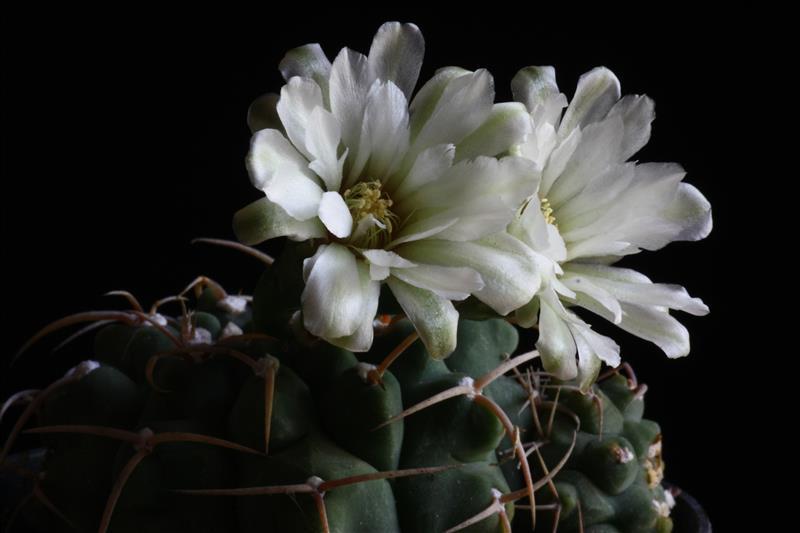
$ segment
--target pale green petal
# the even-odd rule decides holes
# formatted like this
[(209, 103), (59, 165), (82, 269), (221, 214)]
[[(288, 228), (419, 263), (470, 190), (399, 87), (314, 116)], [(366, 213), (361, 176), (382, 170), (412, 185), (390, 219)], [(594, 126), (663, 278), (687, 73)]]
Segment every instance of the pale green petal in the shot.
[(574, 129), (584, 127), (592, 123), (603, 119), (615, 103), (619, 100), (621, 91), (619, 81), (615, 75), (608, 69), (604, 67), (598, 67), (581, 76), (575, 93), (565, 113), (559, 129), (559, 134), (563, 139)]
[(321, 89), (324, 96), (327, 96), (328, 90), (328, 81), (331, 69), (331, 64), (319, 44), (314, 43), (301, 46), (293, 49), (286, 53), (279, 65), (279, 69), (287, 83), (291, 78), (296, 76), (313, 79)]
[(412, 268), (395, 268), (390, 272), (393, 276), (419, 288), (430, 290), (439, 296), (449, 300), (460, 301), (481, 290), (484, 286), (480, 275), (474, 269), (462, 267), (447, 267), (428, 265), (418, 265)]
[(416, 264), (405, 259), (393, 252), (380, 249), (371, 249), (369, 250), (362, 250), (361, 252), (369, 263), (370, 275), (373, 280), (385, 280), (390, 274), (392, 268), (399, 269), (414, 267)]
[(439, 178), (452, 166), (455, 155), (455, 144), (442, 144), (426, 149), (418, 155), (411, 169), (394, 189), (389, 192), (394, 202), (399, 202), (422, 186)]
[(618, 366), (620, 362), (619, 347), (612, 339), (593, 332), (588, 325), (577, 323), (570, 323), (569, 326), (576, 344), (578, 355), (578, 374), (576, 380), (582, 391), (586, 392), (596, 380), (603, 362), (612, 367)]
[(524, 137), (532, 131), (530, 115), (522, 104), (515, 102), (495, 104), (486, 120), (475, 130), (460, 142), (457, 146), (456, 161), (473, 158), (477, 156), (497, 156), (509, 151), (513, 146), (523, 141)]
[(270, 201), (266, 198), (262, 198), (241, 209), (233, 217), (233, 229), (238, 241), (248, 245), (254, 245), (273, 238), (285, 236), (293, 240), (301, 241), (325, 236), (325, 228), (317, 218), (312, 218), (305, 221), (300, 221), (290, 216), (278, 205)]
[(514, 316), (518, 325), (524, 328), (529, 328), (538, 323), (540, 307), (540, 301), (538, 297), (534, 297), (526, 304), (515, 310)]
[(358, 155), (350, 172), (350, 180), (346, 186), (351, 186), (354, 179), (365, 174), (386, 183), (388, 177), (392, 175), (399, 165), (408, 149), (409, 141), (409, 124), (408, 104), (405, 96), (392, 81), (384, 82), (376, 81), (368, 93), (364, 115)]
[(424, 55), (425, 46), (423, 37), (418, 27), (411, 23), (402, 24), (397, 22), (387, 22), (381, 26), (375, 36), (368, 55), (369, 66), (373, 77), (385, 81), (391, 81), (399, 87), (407, 98), (410, 98), (417, 81)]
[(608, 117), (617, 116), (622, 118), (625, 132), (622, 147), (621, 160), (627, 160), (647, 144), (651, 133), (651, 124), (655, 117), (653, 100), (643, 95), (626, 95), (619, 100), (610, 111)]
[(505, 233), (501, 233), (473, 242), (459, 242), (428, 239), (405, 244), (397, 248), (398, 253), (414, 262), (444, 266), (458, 266), (472, 268), (480, 274), (485, 285), (483, 289), (474, 293), (477, 298), (490, 306), (501, 315), (505, 315), (529, 302), (539, 288), (541, 281), (541, 257), (535, 254), (519, 240)]
[(556, 297), (552, 296), (541, 300), (541, 306), (539, 316), (539, 337), (536, 344), (537, 349), (540, 353), (545, 370), (554, 374), (558, 379), (567, 380), (575, 378), (578, 372), (576, 361), (577, 348), (570, 329), (563, 316), (563, 312)]
[(554, 67), (548, 66), (530, 66), (522, 69), (514, 76), (511, 83), (512, 93), (515, 101), (523, 103), (529, 112), (537, 131), (547, 123), (554, 128), (558, 128), (562, 109), (567, 106), (566, 97), (560, 92), (556, 83)]
[(622, 303), (623, 317), (619, 327), (627, 332), (654, 343), (662, 349), (669, 358), (676, 358), (688, 355), (690, 351), (690, 343), (688, 330), (666, 311), (661, 310), (651, 307)]
[(713, 226), (711, 204), (697, 188), (690, 184), (681, 183), (675, 198), (664, 213), (666, 219), (675, 222), (673, 223), (681, 229), (672, 236), (672, 240), (679, 241), (695, 241), (703, 239), (711, 232)]
[(437, 71), (434, 76), (423, 85), (410, 103), (410, 126), (412, 139), (416, 137), (435, 111), (446, 89), (452, 80), (470, 74), (471, 72), (462, 68), (456, 67), (445, 67)]
[(395, 297), (403, 310), (416, 329), (430, 356), (436, 359), (445, 358), (455, 350), (457, 341), (458, 314), (451, 301), (437, 295), (430, 291), (410, 285), (394, 277), (389, 277), (387, 282)]
[[(589, 283), (603, 291), (607, 294), (620, 301), (641, 305), (669, 308), (686, 312), (698, 316), (703, 316), (710, 311), (700, 298), (692, 298), (685, 289), (679, 285), (652, 283), (649, 278), (631, 269), (601, 265), (583, 264), (569, 264), (564, 266), (566, 272), (565, 279), (572, 279), (573, 283), (570, 287), (577, 290), (574, 285), (574, 280), (582, 278), (582, 284)], [(597, 296), (583, 290), (598, 300)]]
[(611, 169), (619, 165), (621, 160), (621, 149), (624, 132), (622, 119), (618, 117), (612, 117), (607, 120), (590, 124), (582, 130), (580, 143), (574, 152), (558, 178), (554, 180), (547, 193), (547, 197), (554, 209), (558, 212), (559, 206), (570, 201), (596, 179)]
[(422, 185), (395, 209), (400, 216), (406, 216), (417, 210), (432, 208), (441, 209), (458, 208), (462, 210), (467, 204), (480, 208), (480, 202), (489, 199), (498, 199), (504, 204), (508, 222), (513, 218), (515, 210), (536, 190), (538, 176), (534, 163), (522, 157), (511, 156), (499, 159), (482, 156), (472, 160), (460, 162), (449, 169), (439, 178)]
[(512, 80), (511, 87), (514, 100), (523, 103), (527, 109), (531, 111), (548, 98), (559, 93), (555, 75), (555, 69), (551, 66), (530, 66), (519, 70)]
[(252, 102), (248, 109), (247, 116), (247, 123), (252, 133), (265, 129), (271, 129), (278, 130), (285, 134), (285, 131), (278, 115), (276, 107), (279, 99), (278, 95), (274, 93), (268, 93), (261, 96)]
[[(434, 106), (432, 111), (423, 124), (419, 125), (422, 118), (416, 114), (417, 104), (423, 95), (422, 89), (411, 105), (411, 120), (412, 142), (407, 162), (409, 166), (420, 152), (432, 146), (449, 143), (457, 144), (481, 125), (488, 117), (492, 109), (494, 97), (494, 88), (492, 76), (485, 70), (481, 69), (473, 73), (466, 73), (449, 79)], [(423, 106), (427, 107), (429, 103), (425, 102)], [(414, 137), (415, 130), (419, 133)]]

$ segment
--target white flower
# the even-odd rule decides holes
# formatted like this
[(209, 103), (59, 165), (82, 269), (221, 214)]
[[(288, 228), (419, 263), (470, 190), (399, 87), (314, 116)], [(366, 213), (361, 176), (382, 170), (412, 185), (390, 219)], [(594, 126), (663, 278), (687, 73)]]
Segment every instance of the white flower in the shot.
[(594, 381), (602, 361), (614, 367), (619, 364), (619, 347), (613, 340), (598, 334), (567, 308), (580, 306), (612, 322), (624, 330), (657, 344), (670, 358), (688, 355), (690, 346), (688, 332), (668, 311), (674, 309), (701, 316), (709, 311), (700, 299), (690, 297), (684, 288), (675, 285), (655, 284), (637, 271), (610, 266), (624, 256), (644, 250), (656, 250), (675, 240), (700, 240), (709, 234), (712, 224), (710, 204), (696, 188), (681, 181), (686, 173), (675, 163), (638, 163), (627, 160), (647, 143), (654, 114), (653, 101), (646, 96), (620, 96), (620, 84), (612, 72), (600, 67), (582, 75), (571, 103), (557, 90), (553, 67), (529, 67), (520, 71), (511, 83), (515, 99), (525, 104), (530, 113), (533, 131), (516, 151), (537, 163), (538, 192), (523, 207), (508, 230), (536, 251), (544, 279), (537, 296), (515, 313), (519, 324), (529, 327), (538, 321), (540, 334), (538, 344), (546, 369), (567, 380), (577, 377), (583, 387)]
[(370, 349), (381, 281), (386, 282), (433, 357), (445, 357), (455, 348), (458, 313), (451, 302), (474, 295), (503, 315), (531, 300), (539, 282), (529, 248), (504, 231), (521, 202), (535, 191), (535, 164), (520, 156), (502, 156), (529, 132), (530, 120), (522, 103), (494, 104), (493, 78), (484, 70), (442, 69), (410, 100), (422, 62), (424, 43), (418, 28), (412, 24), (386, 23), (377, 32), (368, 56), (344, 48), (331, 64), (318, 45), (307, 45), (289, 52), (279, 66), (287, 82), (279, 96), (265, 96), (251, 107), (249, 121), (255, 132), (248, 161), (251, 180), (267, 196), (238, 212), (233, 223), (239, 239), (250, 244), (283, 235), (295, 240), (319, 239), (324, 244), (304, 263), (303, 324), (310, 333), (357, 352)]

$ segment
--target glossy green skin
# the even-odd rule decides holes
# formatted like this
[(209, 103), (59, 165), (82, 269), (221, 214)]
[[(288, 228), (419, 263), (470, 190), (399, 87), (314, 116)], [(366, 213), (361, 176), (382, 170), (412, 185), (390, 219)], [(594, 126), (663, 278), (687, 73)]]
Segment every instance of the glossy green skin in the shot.
[[(511, 446), (502, 425), (485, 407), (461, 395), (376, 430), (378, 424), (468, 377), (477, 378), (495, 368), (517, 350), (518, 332), (504, 320), (460, 321), (457, 351), (444, 361), (431, 359), (419, 341), (412, 344), (383, 377), (383, 386), (367, 383), (358, 375), (359, 360), (376, 364), (413, 331), (406, 320), (377, 335), (372, 351), (356, 355), (324, 343), (298, 340), (288, 323), (298, 307), (301, 283), (298, 266), (310, 250), (291, 246), (261, 279), (252, 311), (236, 317), (217, 308), (209, 292), (201, 296), (193, 322), (217, 337), (230, 319), (245, 331), (267, 332), (277, 340), (236, 341), (227, 345), (257, 360), (268, 356), (278, 361), (268, 456), (259, 456), (198, 443), (183, 442), (160, 445), (140, 463), (128, 481), (116, 507), (109, 532), (322, 532), (314, 500), (307, 494), (256, 496), (204, 496), (180, 494), (171, 489), (214, 489), (303, 483), (312, 476), (329, 480), (389, 470), (458, 465), (453, 470), (391, 480), (376, 480), (332, 489), (323, 496), (332, 533), (440, 533), (485, 510), (493, 501), (492, 489), (505, 493), (523, 486), (513, 460), (500, 464), (497, 452)], [(53, 395), (42, 410), (41, 425), (86, 424), (136, 430), (147, 426), (156, 432), (181, 431), (214, 436), (264, 451), (264, 377), (235, 359), (216, 355), (197, 362), (171, 357), (161, 359), (153, 372), (158, 391), (145, 381), (145, 367), (150, 357), (174, 348), (168, 337), (151, 326), (110, 325), (95, 336), (95, 356), (104, 366)], [(603, 401), (603, 433), (595, 404), (575, 391), (562, 391), (559, 402), (581, 418), (575, 451), (555, 480), (562, 501), (560, 532), (578, 531), (578, 501), (586, 533), (669, 532), (672, 523), (657, 516), (651, 500), (664, 497), (660, 487), (649, 489), (642, 466), (648, 447), (659, 432), (657, 424), (642, 419), (643, 402), (630, 391), (624, 378), (617, 376), (594, 388)], [(52, 435), (43, 438), (49, 450), (42, 488), (71, 521), (86, 531), (96, 530), (112, 484), (135, 451), (130, 444), (96, 436)], [(522, 430), (522, 441), (537, 439), (525, 390), (511, 377), (501, 377), (484, 390)], [(575, 422), (559, 412), (542, 453), (550, 469), (559, 462), (572, 441)], [(32, 500), (24, 511), (38, 531), (72, 530)], [(506, 511), (517, 532), (530, 530), (530, 515), (507, 504)], [(485, 533), (502, 532), (500, 517), (494, 515), (462, 531)], [(633, 449), (637, 460), (622, 464), (612, 460), (612, 444)], [(540, 512), (537, 530), (550, 531), (552, 513)], [(537, 503), (548, 503), (552, 498), (546, 487), (537, 492)], [(536, 479), (544, 476), (535, 459), (530, 461)], [(540, 408), (540, 416), (546, 420), (550, 409)]]

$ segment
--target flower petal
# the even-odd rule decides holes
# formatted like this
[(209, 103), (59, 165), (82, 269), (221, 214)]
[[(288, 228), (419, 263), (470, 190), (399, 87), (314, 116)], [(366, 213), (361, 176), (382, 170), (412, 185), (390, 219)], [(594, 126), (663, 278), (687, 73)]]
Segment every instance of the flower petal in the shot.
[(647, 144), (651, 133), (651, 124), (655, 117), (653, 100), (646, 96), (634, 95), (626, 95), (616, 103), (608, 113), (608, 117), (618, 116), (622, 118), (624, 126), (624, 138), (622, 144), (621, 160), (627, 160)]
[(559, 129), (559, 134), (563, 139), (575, 128), (583, 128), (589, 124), (603, 119), (615, 103), (619, 100), (621, 91), (619, 81), (615, 75), (608, 69), (604, 67), (597, 67), (581, 76), (574, 95), (565, 113)]
[[(561, 228), (564, 239), (570, 244), (568, 257), (575, 258), (596, 255), (623, 255), (637, 252), (642, 249), (656, 250), (675, 240), (697, 240), (706, 236), (712, 227), (711, 205), (693, 186), (681, 183), (685, 173), (679, 165), (670, 163), (647, 163), (629, 166), (635, 173), (626, 186), (627, 173), (620, 175), (622, 183), (616, 184), (609, 182), (605, 189), (616, 189), (620, 193), (608, 196), (600, 187), (595, 190), (586, 189), (569, 203), (595, 204), (597, 208), (580, 214), (574, 213), (565, 218)], [(581, 209), (565, 209), (564, 211), (578, 211)], [(614, 243), (625, 243), (620, 248)]]
[(309, 119), (305, 140), (307, 149), (314, 160), (308, 165), (324, 182), (328, 191), (339, 191), (341, 185), (343, 168), (347, 150), (341, 157), (338, 157), (338, 149), (341, 137), (341, 132), (339, 124), (335, 117), (322, 107), (318, 107), (313, 110)]
[(545, 292), (541, 300), (541, 306), (539, 316), (539, 337), (536, 344), (537, 349), (540, 353), (545, 370), (554, 374), (560, 380), (570, 380), (577, 376), (576, 354), (577, 350), (576, 344), (569, 327), (564, 318), (563, 308), (554, 295), (547, 297)]
[(369, 91), (364, 115), (358, 155), (351, 170), (348, 186), (352, 185), (353, 180), (364, 173), (378, 178), (385, 183), (387, 178), (394, 172), (408, 149), (409, 138), (408, 123), (408, 104), (404, 95), (392, 81), (384, 82), (376, 81)]
[(665, 217), (681, 229), (672, 236), (671, 241), (695, 241), (703, 239), (711, 232), (713, 226), (711, 204), (697, 188), (690, 184), (681, 183), (675, 198), (664, 213)]
[(473, 293), (481, 290), (484, 286), (481, 276), (474, 269), (461, 267), (446, 267), (430, 265), (418, 265), (412, 268), (403, 268), (393, 269), (391, 273), (395, 277), (416, 287), (429, 290), (443, 298), (459, 301), (467, 298)]
[(237, 211), (233, 219), (233, 228), (237, 239), (241, 242), (248, 245), (254, 245), (272, 238), (285, 236), (298, 241), (325, 236), (325, 228), (316, 217), (301, 222), (291, 217), (278, 205), (270, 201), (266, 198), (262, 198)]
[(567, 105), (566, 97), (560, 92), (556, 83), (554, 67), (550, 66), (531, 66), (521, 69), (514, 77), (511, 84), (512, 92), (515, 101), (523, 103), (529, 112), (537, 128), (547, 123), (557, 128), (559, 124), (562, 109)]
[(508, 207), (507, 218), (510, 223), (517, 207), (536, 190), (538, 173), (533, 162), (521, 157), (509, 156), (499, 160), (482, 156), (473, 160), (460, 162), (449, 169), (444, 175), (420, 187), (396, 206), (396, 213), (408, 216), (412, 211), (429, 208), (446, 209), (471, 205), (479, 207), (480, 202), (489, 199), (498, 199)]
[(458, 223), (458, 219), (448, 216), (436, 218), (432, 217), (419, 220), (419, 221), (404, 225), (402, 229), (393, 241), (387, 245), (387, 249), (391, 249), (405, 243), (426, 239), (437, 235)]
[(622, 311), (619, 301), (606, 289), (593, 282), (595, 278), (579, 275), (580, 269), (570, 270), (571, 264), (564, 265), (565, 272), (560, 281), (568, 288), (577, 293), (583, 293), (591, 297), (606, 309), (613, 317), (613, 321), (616, 325), (621, 321), (622, 315)]
[(578, 354), (578, 368), (577, 377), (578, 385), (582, 391), (586, 392), (596, 380), (601, 368), (601, 361), (612, 367), (620, 365), (620, 349), (617, 343), (608, 337), (595, 333), (588, 325), (580, 323), (568, 323), (569, 327), (576, 345)]
[(406, 196), (422, 186), (439, 178), (452, 166), (455, 155), (455, 144), (441, 144), (427, 149), (420, 153), (416, 158), (411, 169), (395, 189), (390, 192), (392, 199), (396, 202), (401, 202)]
[(484, 200), (476, 200), (464, 205), (457, 205), (448, 209), (433, 208), (421, 209), (413, 213), (392, 245), (402, 242), (409, 242), (436, 235), (437, 239), (456, 241), (469, 241), (479, 239), (503, 231), (509, 223), (510, 206), (500, 199), (491, 197)]
[(622, 303), (623, 318), (619, 325), (620, 328), (634, 335), (654, 343), (662, 349), (669, 358), (676, 358), (688, 355), (690, 351), (689, 331), (666, 311), (646, 306)]
[(380, 27), (373, 40), (368, 57), (369, 66), (374, 78), (384, 81), (392, 81), (400, 88), (407, 98), (410, 98), (417, 81), (424, 55), (425, 45), (423, 37), (418, 27), (411, 23), (387, 22)]
[(552, 224), (547, 222), (542, 211), (541, 201), (537, 195), (533, 195), (521, 212), (511, 223), (508, 228), (508, 232), (516, 237), (529, 246), (535, 251), (556, 262), (563, 262), (567, 256), (566, 246), (557, 228)]
[(318, 216), (327, 229), (334, 235), (339, 238), (346, 238), (351, 234), (353, 223), (352, 216), (342, 196), (338, 192), (330, 191), (322, 194), (319, 206)]
[(328, 339), (328, 341), (335, 345), (354, 352), (364, 352), (370, 349), (373, 341), (374, 333), (374, 319), (377, 313), (380, 293), (380, 283), (371, 279), (369, 272), (369, 267), (360, 260), (357, 264), (359, 279), (361, 283), (361, 290), (364, 295), (362, 315), (366, 318), (361, 323), (353, 334), (338, 338)]
[(580, 129), (574, 129), (567, 137), (550, 152), (549, 157), (543, 170), (539, 193), (540, 197), (549, 197), (549, 193), (553, 184), (562, 174), (566, 166), (571, 160), (573, 155), (578, 148), (581, 142), (582, 134)]
[(405, 244), (397, 248), (398, 253), (414, 262), (444, 266), (458, 266), (472, 268), (480, 274), (486, 286), (473, 294), (503, 316), (529, 302), (539, 288), (541, 281), (541, 257), (535, 254), (519, 240), (506, 233), (499, 233), (474, 242), (458, 242), (428, 239)]
[(393, 252), (380, 249), (361, 250), (369, 264), (371, 278), (378, 281), (386, 279), (390, 274), (392, 268), (404, 269), (417, 266), (416, 264), (405, 259)]
[(361, 54), (345, 48), (340, 51), (335, 59), (332, 66), (329, 85), (330, 97), (330, 110), (337, 119), (341, 127), (342, 142), (350, 149), (350, 158), (355, 158), (361, 132), (365, 104), (368, 91), (372, 83), (366, 57)]
[(602, 361), (611, 367), (617, 367), (621, 362), (619, 345), (612, 339), (608, 337), (594, 332), (586, 323), (570, 322), (569, 325), (578, 346), (579, 356), (582, 349), (593, 354)]
[[(670, 316), (666, 307), (658, 307), (650, 305), (639, 305), (620, 301), (623, 316), (617, 326), (632, 334), (656, 344), (671, 358), (681, 357), (687, 355), (690, 347), (688, 331), (674, 317)], [(585, 293), (576, 293), (576, 304), (610, 321), (614, 320), (613, 315), (606, 309), (590, 296)]]
[(430, 291), (410, 285), (394, 277), (389, 277), (387, 282), (395, 297), (403, 310), (418, 332), (430, 356), (436, 359), (443, 359), (452, 353), (456, 348), (457, 338), (458, 314), (451, 301), (437, 295)]
[(292, 170), (311, 178), (310, 174), (306, 169), (307, 162), (278, 130), (264, 129), (254, 134), (251, 140), (251, 145), (246, 162), (251, 181), (256, 188), (263, 190), (272, 179), (275, 172), (279, 167)]
[(273, 93), (268, 93), (261, 96), (252, 102), (248, 109), (247, 116), (247, 123), (252, 133), (265, 129), (272, 129), (286, 133), (280, 121), (276, 108), (279, 96)]
[(457, 145), (456, 161), (473, 158), (477, 156), (496, 156), (508, 151), (515, 145), (521, 142), (532, 130), (530, 117), (523, 104), (514, 102), (495, 104), (486, 120), (476, 129)]
[(304, 325), (309, 332), (324, 339), (332, 339), (352, 335), (365, 321), (373, 319), (374, 315), (368, 317), (369, 305), (364, 305), (372, 297), (371, 286), (364, 284), (356, 259), (346, 246), (334, 243), (321, 246), (314, 256), (304, 261), (305, 287), (301, 296)]
[(304, 221), (317, 216), (320, 202), (323, 192), (315, 180), (300, 172), (288, 166), (282, 166), (277, 168), (268, 184), (262, 189), (269, 200), (279, 205), (291, 216), (299, 220)]
[(494, 88), (492, 76), (484, 68), (472, 73), (462, 71), (458, 74), (447, 70), (440, 80), (433, 79), (430, 83), (444, 84), (444, 88), (438, 87), (424, 93), (424, 86), (411, 105), (412, 146), (409, 152), (410, 157), (415, 158), (417, 154), (432, 146), (447, 143), (457, 144), (485, 121), (491, 112), (494, 98)]
[(296, 148), (311, 161), (313, 157), (306, 144), (307, 133), (312, 125), (310, 119), (314, 110), (318, 107), (323, 107), (323, 102), (321, 89), (313, 80), (306, 78), (294, 77), (282, 88), (280, 100), (277, 105), (277, 111), (290, 139)]
[(360, 251), (371, 264), (383, 267), (398, 268), (408, 268), (415, 267), (418, 265), (410, 261), (393, 252), (380, 249), (369, 249)]
[[(600, 265), (570, 263), (565, 266), (566, 275), (562, 280), (575, 279), (583, 279), (583, 285), (587, 282), (620, 301), (629, 303), (674, 309), (683, 311), (698, 316), (706, 315), (710, 311), (700, 298), (692, 298), (683, 287), (670, 284), (652, 283), (650, 279), (640, 273), (630, 269)], [(567, 284), (575, 290), (580, 290), (573, 284)], [(587, 291), (583, 291), (592, 296), (599, 301), (596, 296)]]
[(538, 297), (533, 297), (530, 302), (515, 310), (514, 318), (519, 326), (525, 328), (529, 328), (536, 324), (537, 324), (540, 310), (540, 301)]
[(285, 81), (289, 81), (291, 78), (296, 76), (313, 79), (321, 89), (324, 97), (328, 92), (328, 80), (330, 76), (331, 64), (327, 57), (318, 43), (311, 43), (289, 50), (279, 64), (279, 69)]
[(621, 117), (612, 117), (607, 120), (593, 123), (585, 127), (581, 133), (581, 141), (560, 176), (551, 184), (546, 196), (557, 211), (560, 205), (568, 202), (590, 184), (593, 180), (602, 175), (614, 166), (619, 165), (624, 130)]

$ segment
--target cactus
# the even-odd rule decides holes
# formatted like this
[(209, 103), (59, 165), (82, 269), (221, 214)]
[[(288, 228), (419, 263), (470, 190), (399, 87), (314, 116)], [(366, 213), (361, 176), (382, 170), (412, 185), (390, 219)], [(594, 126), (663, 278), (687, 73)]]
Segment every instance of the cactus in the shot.
[[(460, 320), (456, 351), (445, 361), (431, 358), (411, 325), (387, 299), (376, 322), (373, 349), (360, 356), (307, 335), (297, 321), (302, 282), (297, 266), (313, 249), (291, 244), (260, 280), (253, 299), (231, 295), (211, 279), (200, 277), (178, 296), (164, 299), (147, 311), (127, 292), (114, 292), (130, 300), (131, 310), (82, 313), (57, 322), (38, 333), (32, 342), (64, 326), (85, 322), (104, 326), (95, 334), (93, 360), (81, 363), (46, 389), (15, 394), (2, 408), (25, 405), (0, 455), (3, 466), (27, 472), (8, 457), (16, 438), (22, 431), (39, 435), (46, 452), (40, 472), (29, 472), (30, 493), (16, 509), (14, 523), (25, 521), (37, 531), (163, 532), (414, 532), (587, 531), (592, 533), (670, 531), (668, 495), (661, 487), (660, 435), (657, 424), (642, 419), (644, 387), (612, 370), (586, 393), (535, 370), (536, 352), (519, 353), (516, 328), (504, 319)], [(163, 304), (184, 306), (176, 318), (161, 313)], [(196, 294), (192, 310), (185, 303), (191, 290)]]

